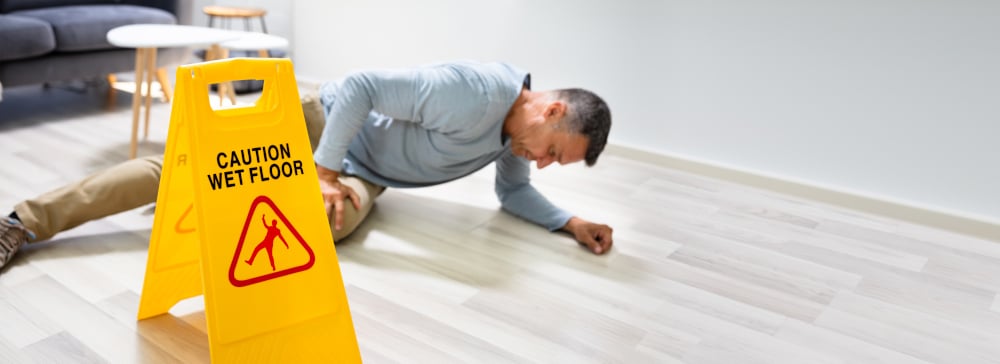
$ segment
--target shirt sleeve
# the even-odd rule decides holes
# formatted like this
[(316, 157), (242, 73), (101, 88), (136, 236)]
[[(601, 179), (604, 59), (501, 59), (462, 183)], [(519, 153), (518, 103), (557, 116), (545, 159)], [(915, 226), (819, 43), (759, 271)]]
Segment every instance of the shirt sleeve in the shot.
[(503, 209), (515, 215), (542, 226), (551, 231), (558, 230), (567, 224), (572, 214), (554, 205), (530, 184), (530, 167), (529, 162), (516, 156), (508, 149), (502, 157), (496, 161), (495, 191)]
[(445, 133), (460, 130), (466, 126), (451, 124), (446, 116), (461, 113), (481, 115), (487, 101), (471, 100), (468, 95), (482, 94), (481, 85), (470, 81), (457, 69), (445, 67), (428, 67), (405, 70), (379, 70), (355, 72), (344, 78), (326, 115), (326, 124), (314, 156), (316, 163), (328, 169), (340, 172), (351, 141), (357, 135), (372, 112), (398, 120), (421, 124), (426, 129)]

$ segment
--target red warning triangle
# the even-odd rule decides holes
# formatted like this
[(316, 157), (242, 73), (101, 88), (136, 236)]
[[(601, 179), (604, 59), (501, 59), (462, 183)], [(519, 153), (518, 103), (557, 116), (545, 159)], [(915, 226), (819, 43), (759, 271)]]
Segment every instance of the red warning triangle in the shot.
[[(307, 270), (314, 265), (315, 256), (311, 248), (269, 197), (261, 195), (257, 197), (252, 203), (237, 245), (229, 271), (229, 280), (233, 286), (242, 287)], [(251, 245), (245, 245), (248, 238)], [(244, 246), (249, 248), (244, 251)]]

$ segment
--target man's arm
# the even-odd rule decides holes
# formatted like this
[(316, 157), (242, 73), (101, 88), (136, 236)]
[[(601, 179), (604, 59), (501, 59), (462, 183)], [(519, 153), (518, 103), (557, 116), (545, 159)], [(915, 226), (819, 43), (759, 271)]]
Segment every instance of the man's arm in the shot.
[(570, 213), (555, 206), (536, 190), (530, 183), (530, 166), (528, 161), (513, 155), (509, 149), (496, 162), (495, 192), (504, 210), (542, 226), (551, 231), (556, 231), (565, 226), (572, 216)]
[(334, 214), (334, 228), (338, 230), (342, 228), (345, 199), (350, 199), (356, 209), (360, 209), (360, 197), (351, 187), (341, 184), (339, 178), (350, 142), (362, 128), (370, 113), (377, 111), (386, 115), (405, 118), (412, 113), (415, 97), (413, 91), (420, 82), (419, 74), (415, 72), (385, 71), (354, 72), (345, 78), (336, 90), (334, 101), (325, 117), (326, 121), (323, 132), (314, 154), (317, 172), (327, 214)]
[(467, 100), (469, 94), (482, 92), (480, 88), (467, 82), (464, 78), (458, 75), (460, 71), (450, 67), (441, 66), (396, 70), (376, 70), (356, 72), (345, 77), (336, 92), (335, 99), (326, 116), (326, 123), (314, 156), (316, 163), (332, 171), (340, 172), (350, 144), (372, 112), (397, 120), (420, 124), (426, 129), (446, 132), (463, 130), (464, 125), (445, 125), (441, 122), (461, 108), (482, 108), (486, 105), (467, 105), (456, 100)]
[(529, 162), (514, 155), (508, 150), (506, 154), (496, 161), (496, 170), (495, 189), (503, 209), (515, 215), (540, 225), (552, 231), (563, 230), (573, 235), (575, 239), (596, 254), (604, 254), (612, 245), (612, 232), (610, 227), (589, 222), (573, 215), (568, 212), (557, 207), (534, 188), (530, 183), (530, 166)]
[(323, 132), (314, 155), (327, 214), (334, 214), (335, 230), (342, 227), (344, 200), (350, 198), (356, 208), (360, 208), (360, 199), (355, 191), (348, 186), (342, 185), (338, 180), (349, 145), (373, 112), (395, 119), (421, 124), (429, 130), (453, 128), (461, 129), (462, 126), (434, 124), (439, 120), (445, 120), (444, 114), (453, 113), (457, 107), (476, 107), (482, 105), (456, 105), (456, 100), (466, 100), (468, 94), (479, 92), (455, 74), (456, 70), (446, 67), (428, 67), (405, 70), (382, 70), (355, 72), (345, 78), (333, 96), (334, 102), (329, 107)]

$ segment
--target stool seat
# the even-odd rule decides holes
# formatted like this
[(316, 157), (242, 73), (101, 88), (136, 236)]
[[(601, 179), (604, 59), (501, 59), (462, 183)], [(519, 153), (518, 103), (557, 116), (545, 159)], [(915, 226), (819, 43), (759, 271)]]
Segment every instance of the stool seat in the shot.
[(225, 6), (212, 5), (203, 7), (203, 12), (208, 15), (212, 16), (244, 18), (257, 17), (261, 17), (266, 15), (266, 10), (257, 8), (231, 7)]
[(245, 25), (244, 30), (249, 31), (251, 30), (250, 22), (253, 17), (259, 19), (262, 33), (267, 33), (266, 25), (264, 19), (267, 10), (259, 8), (239, 7), (229, 6), (209, 5), (202, 8), (203, 12), (208, 15), (209, 21), (208, 27), (213, 27), (215, 18), (220, 18), (230, 25), (232, 19), (242, 19)]

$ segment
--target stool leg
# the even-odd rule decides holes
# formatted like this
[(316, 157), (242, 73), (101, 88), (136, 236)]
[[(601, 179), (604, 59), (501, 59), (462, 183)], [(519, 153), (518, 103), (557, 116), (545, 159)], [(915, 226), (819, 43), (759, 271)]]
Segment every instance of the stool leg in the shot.
[[(210, 61), (223, 58), (222, 53), (222, 48), (217, 44), (213, 44), (206, 52), (206, 61)], [(219, 98), (219, 104), (220, 108), (223, 105), (226, 93), (225, 92), (226, 83), (220, 83), (216, 84), (217, 88), (216, 92)]]
[(264, 33), (268, 33), (267, 30), (263, 15), (262, 17), (259, 17), (261, 25), (262, 31)]
[[(235, 89), (233, 86), (232, 82), (225, 82), (226, 86), (226, 91), (225, 95), (229, 97), (232, 105), (236, 105)], [(222, 49), (223, 59), (229, 58), (229, 49)]]

